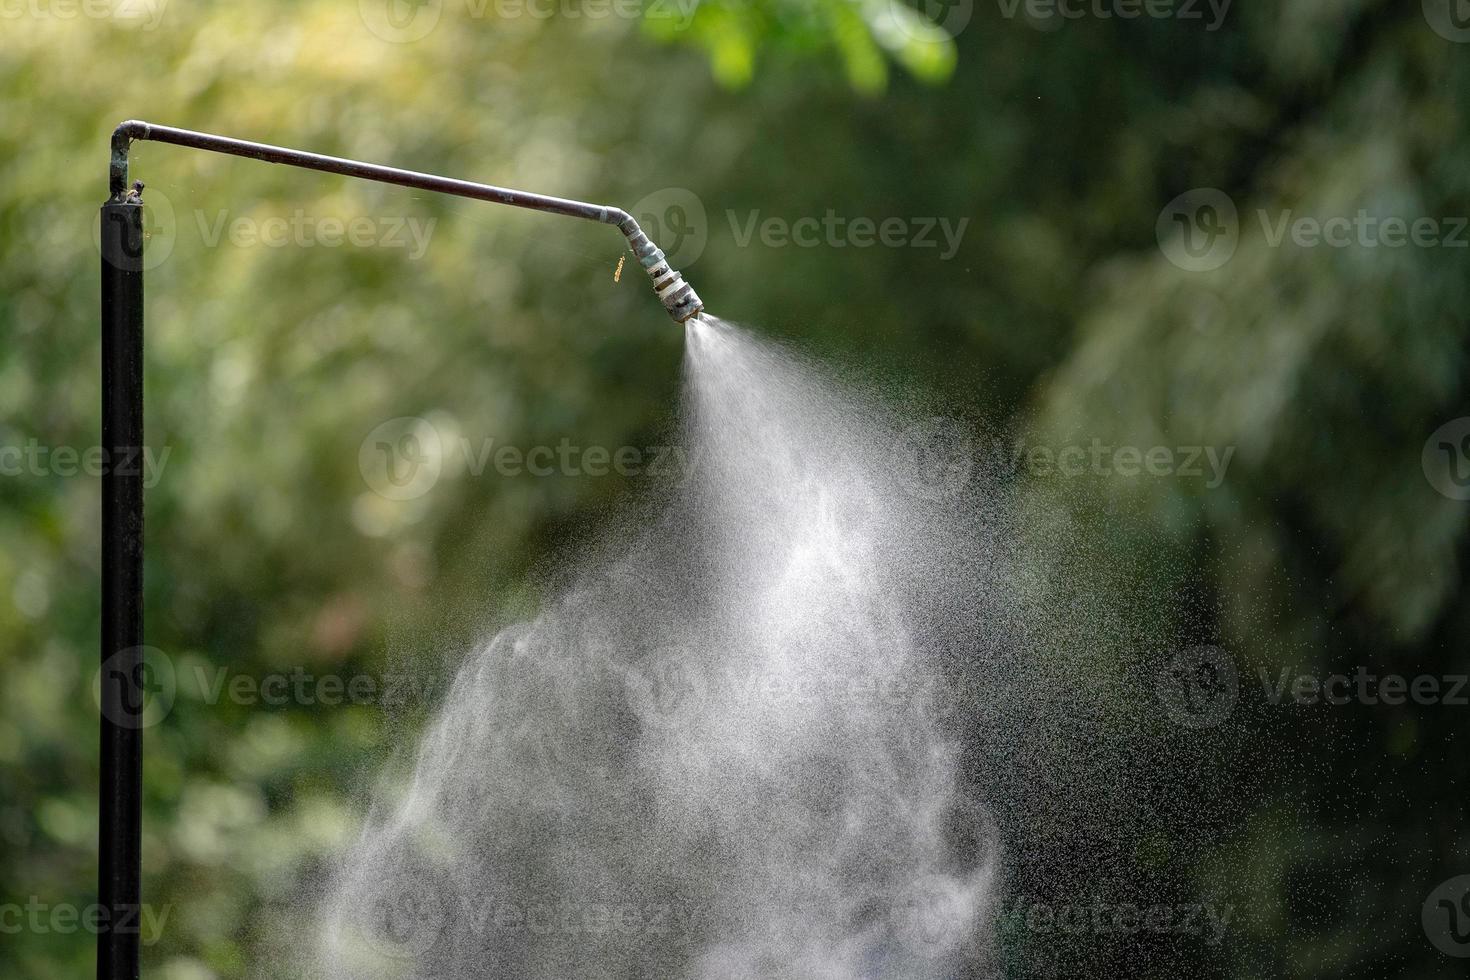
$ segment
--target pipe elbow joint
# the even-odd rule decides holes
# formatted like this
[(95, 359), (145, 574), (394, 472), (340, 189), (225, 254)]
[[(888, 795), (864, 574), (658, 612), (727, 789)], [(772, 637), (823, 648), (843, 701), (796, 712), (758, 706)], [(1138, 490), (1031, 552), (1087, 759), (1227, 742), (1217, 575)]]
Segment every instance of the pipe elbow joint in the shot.
[(149, 138), (151, 127), (145, 122), (138, 120), (128, 120), (119, 124), (114, 130), (111, 137), (111, 157), (109, 171), (109, 182), (110, 202), (115, 203), (123, 203), (127, 195), (128, 160), (131, 143), (135, 140)]

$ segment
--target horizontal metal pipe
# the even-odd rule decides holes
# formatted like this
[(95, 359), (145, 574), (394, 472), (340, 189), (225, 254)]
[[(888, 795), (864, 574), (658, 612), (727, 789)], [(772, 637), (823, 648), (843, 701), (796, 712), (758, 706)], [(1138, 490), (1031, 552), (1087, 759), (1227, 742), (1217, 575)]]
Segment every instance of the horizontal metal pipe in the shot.
[(119, 125), (113, 133), (110, 190), (114, 202), (122, 202), (127, 194), (128, 151), (131, 141), (146, 140), (370, 180), (617, 225), (630, 219), (621, 209), (363, 162), (177, 128), (130, 120)]
[(680, 324), (703, 311), (702, 301), (680, 274), (670, 267), (663, 252), (644, 234), (634, 218), (621, 209), (347, 159), (133, 120), (121, 123), (112, 134), (109, 185), (112, 204), (128, 202), (129, 147), (134, 140), (152, 141), (329, 173), (348, 176), (610, 224), (621, 230), (648, 274), (665, 309)]
[(130, 119), (112, 131), (112, 164), (107, 171), (107, 183), (114, 205), (128, 202), (128, 151), (134, 140), (145, 140), (257, 160), (392, 184), (518, 207), (554, 215), (566, 215), (611, 225), (623, 234), (653, 284), (665, 311), (679, 324), (705, 310), (699, 295), (669, 263), (661, 250), (644, 233), (633, 216), (619, 207), (570, 200), (469, 181), (365, 162), (226, 137)]

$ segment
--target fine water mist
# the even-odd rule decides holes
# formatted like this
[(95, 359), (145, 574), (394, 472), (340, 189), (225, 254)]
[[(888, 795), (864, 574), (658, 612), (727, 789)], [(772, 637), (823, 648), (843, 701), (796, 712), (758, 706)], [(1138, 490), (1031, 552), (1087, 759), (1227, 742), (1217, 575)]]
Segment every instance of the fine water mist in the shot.
[(790, 354), (721, 321), (699, 316), (688, 324), (683, 422), (686, 470), (572, 571), (569, 585), (534, 621), (508, 629), (470, 653), (422, 742), (409, 785), (381, 800), (340, 869), (323, 907), (314, 972), (343, 980), (390, 978), (921, 978), (949, 977), (978, 948), (995, 869), (986, 843), (954, 832), (958, 814), (974, 828), (975, 802), (964, 790), (937, 651), (965, 603), (974, 523), (902, 463), (906, 421)]

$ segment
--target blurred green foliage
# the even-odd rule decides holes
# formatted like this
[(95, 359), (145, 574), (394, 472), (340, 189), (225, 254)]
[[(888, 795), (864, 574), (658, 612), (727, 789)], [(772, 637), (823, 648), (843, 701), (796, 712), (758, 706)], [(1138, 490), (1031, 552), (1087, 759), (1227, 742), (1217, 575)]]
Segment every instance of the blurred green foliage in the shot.
[[(1031, 534), (1053, 549), (1035, 569), (1080, 598), (1041, 628), (1095, 650), (1058, 695), (1107, 714), (1091, 697), (1178, 643), (1215, 642), (1233, 652), (1246, 688), (1259, 670), (1465, 672), (1467, 504), (1435, 492), (1419, 463), (1429, 433), (1467, 410), (1467, 250), (1274, 245), (1256, 214), (1452, 216), (1470, 212), (1465, 113), (1470, 61), (1410, 4), (1300, 0), (1232, 8), (1218, 30), (1176, 19), (1041, 21), (982, 5), (948, 33), (915, 11), (877, 0), (706, 0), (658, 17), (500, 16), (503, 7), (445, 4), (423, 38), (386, 40), (372, 3), (125, 5), (115, 18), (63, 17), (43, 2), (6, 14), (0, 70), (0, 445), (86, 448), (98, 444), (96, 219), (112, 125), (135, 117), (627, 206), (665, 188), (691, 189), (703, 206), (703, 255), (684, 270), (716, 311), (883, 378), (916, 408), (1035, 443), (1234, 447), (1224, 484), (1152, 478), (1018, 479)], [(351, 835), (375, 774), (406, 753), (435, 692), (474, 637), (533, 610), (561, 556), (577, 553), (635, 489), (630, 478), (475, 474), (452, 460), (430, 494), (392, 502), (363, 483), (358, 450), (381, 421), (415, 415), (475, 444), (651, 446), (667, 440), (677, 395), (681, 343), (637, 274), (612, 279), (620, 243), (607, 229), (143, 143), (133, 153), (153, 211), (147, 422), (151, 447), (168, 457), (148, 502), (147, 636), (177, 667), (178, 698), (166, 722), (147, 731), (147, 896), (171, 915), (145, 956), (148, 975), (178, 979), (272, 975), (275, 950), (303, 937), (297, 910), (316, 873)], [(1464, 708), (1275, 709), (1245, 698), (1230, 725), (1152, 739), (1125, 772), (1096, 772), (1082, 743), (1048, 775), (1088, 804), (1135, 793), (1128, 835), (1095, 812), (1013, 828), (1018, 882), (1062, 875), (1086, 853), (1156, 902), (1212, 899), (1239, 910), (1225, 946), (1110, 936), (1002, 939), (1013, 976), (1041, 975), (1081, 956), (1116, 976), (1458, 976), (1419, 928), (1420, 902), (1440, 880), (1467, 869)], [(0, 479), (0, 902), (88, 905), (95, 877), (98, 481), (54, 464)], [(752, 215), (794, 218), (838, 216), (969, 219), (960, 249), (743, 245), (738, 230)], [(1221, 188), (1240, 213), (1236, 254), (1212, 272), (1180, 268), (1161, 253), (1154, 225), (1168, 201), (1195, 187)], [(434, 223), (428, 248), (239, 245), (217, 223), (296, 216)], [(412, 679), (410, 693), (352, 707), (236, 703), (209, 693), (220, 668), (247, 679), (300, 672)], [(51, 980), (92, 970), (89, 936), (29, 928), (0, 936), (0, 975)]]
[(759, 54), (835, 55), (853, 89), (870, 94), (884, 90), (888, 81), (887, 58), (892, 58), (920, 80), (936, 82), (948, 79), (955, 66), (955, 40), (942, 26), (907, 4), (882, 0), (752, 0), (743, 3), (720, 0), (666, 0), (650, 6), (643, 25), (652, 36), (667, 41), (690, 41), (707, 51), (714, 76), (731, 87), (743, 87), (751, 82)]

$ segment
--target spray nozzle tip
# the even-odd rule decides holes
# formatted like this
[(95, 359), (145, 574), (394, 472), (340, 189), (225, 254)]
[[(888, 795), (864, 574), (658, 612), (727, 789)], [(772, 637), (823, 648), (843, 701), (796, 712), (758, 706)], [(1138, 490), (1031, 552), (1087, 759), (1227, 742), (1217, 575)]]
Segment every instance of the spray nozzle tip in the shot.
[(669, 263), (665, 254), (641, 229), (632, 217), (628, 216), (618, 225), (628, 239), (630, 247), (652, 280), (656, 292), (672, 319), (677, 323), (683, 323), (702, 311), (704, 306), (697, 293)]

